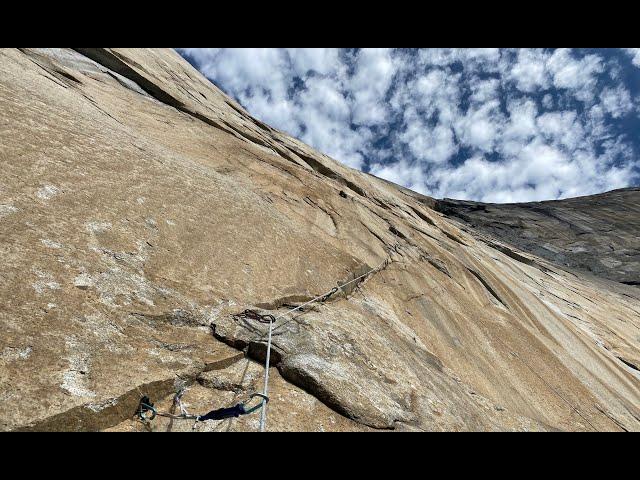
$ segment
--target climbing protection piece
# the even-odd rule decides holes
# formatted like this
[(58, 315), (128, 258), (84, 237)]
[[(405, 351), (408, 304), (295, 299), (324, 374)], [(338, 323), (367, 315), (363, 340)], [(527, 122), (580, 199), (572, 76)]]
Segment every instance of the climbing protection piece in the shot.
[[(157, 411), (154, 405), (150, 400), (148, 396), (143, 396), (140, 401), (136, 414), (139, 420), (147, 424), (157, 416), (160, 416), (174, 419), (191, 420), (198, 422), (209, 420), (221, 420), (229, 418), (234, 418), (252, 413), (270, 401), (267, 396), (259, 393), (252, 393), (247, 401), (239, 403), (232, 407), (215, 409), (203, 415), (193, 415), (188, 413), (181, 402), (181, 398), (185, 390), (181, 389), (176, 395), (173, 402), (178, 405), (181, 411), (180, 415)], [(248, 406), (252, 399), (257, 397), (262, 400), (254, 406)]]
[(268, 314), (262, 315), (253, 310), (247, 309), (243, 312), (238, 314), (234, 314), (232, 317), (236, 320), (243, 319), (254, 320), (265, 324), (275, 322), (275, 316)]
[[(262, 407), (262, 401), (253, 407), (247, 407), (247, 402), (243, 403), (239, 403), (233, 407), (214, 410), (202, 416), (198, 417), (198, 421), (213, 420), (218, 420), (235, 417), (239, 417), (241, 415), (249, 414)], [(250, 398), (258, 397), (262, 398), (265, 403), (269, 401), (269, 398), (259, 393), (253, 393)]]
[(332, 296), (337, 293), (340, 289), (339, 287), (335, 287), (331, 290), (320, 299), (319, 302), (325, 302)]
[(139, 404), (136, 414), (139, 419), (145, 423), (146, 423), (152, 420), (156, 417), (156, 411), (153, 404), (150, 400), (148, 396), (143, 396)]

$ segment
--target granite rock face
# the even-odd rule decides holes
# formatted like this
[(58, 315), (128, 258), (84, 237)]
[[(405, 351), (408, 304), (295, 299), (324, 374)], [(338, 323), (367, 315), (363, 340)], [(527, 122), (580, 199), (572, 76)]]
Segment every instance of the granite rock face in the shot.
[(629, 285), (640, 285), (640, 188), (627, 188), (596, 195), (563, 200), (513, 204), (491, 204), (445, 199), (436, 202), (435, 209), (450, 217), (461, 220), (475, 231), (483, 232), (502, 240), (519, 249), (544, 258), (558, 265), (567, 267)]
[(0, 430), (255, 431), (259, 414), (221, 421), (192, 422), (159, 418), (147, 426), (133, 419), (141, 395), (149, 395), (161, 409), (172, 410), (174, 393), (186, 386), (183, 403), (191, 413), (231, 405), (262, 388), (266, 325), (234, 316), (248, 308), (276, 316), (342, 283), (366, 274), (348, 288), (303, 311), (278, 319), (275, 325), (267, 429), (273, 431), (428, 430), (640, 430), (640, 295), (637, 288), (601, 278), (581, 275), (463, 225), (434, 209), (437, 201), (345, 166), (253, 118), (170, 49), (1, 49), (0, 54), (0, 230)]

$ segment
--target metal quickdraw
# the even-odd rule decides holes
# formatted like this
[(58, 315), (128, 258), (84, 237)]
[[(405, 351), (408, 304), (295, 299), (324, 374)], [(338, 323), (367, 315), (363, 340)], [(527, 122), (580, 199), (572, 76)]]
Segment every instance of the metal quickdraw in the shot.
[[(233, 407), (214, 410), (204, 415), (198, 417), (197, 421), (214, 420), (219, 420), (236, 417), (249, 414), (259, 409), (269, 401), (268, 397), (259, 393), (255, 393), (250, 396), (249, 400), (237, 404)], [(259, 403), (252, 407), (248, 407), (247, 405), (254, 397), (258, 397), (262, 399)]]
[(333, 289), (328, 292), (323, 296), (319, 299), (319, 302), (326, 302), (328, 299), (339, 291), (340, 291), (340, 287), (334, 287)]
[(257, 321), (261, 323), (267, 324), (275, 322), (276, 320), (274, 316), (270, 314), (263, 315), (254, 310), (246, 309), (241, 313), (235, 314), (231, 316), (236, 320), (244, 319)]
[[(148, 396), (143, 396), (139, 403), (136, 413), (137, 418), (144, 423), (147, 424), (158, 416), (182, 420), (194, 420), (198, 422), (209, 420), (220, 420), (237, 417), (250, 414), (259, 409), (264, 405), (269, 402), (269, 398), (265, 395), (260, 393), (254, 393), (250, 395), (248, 400), (239, 403), (232, 407), (215, 409), (203, 415), (197, 415), (189, 414), (183, 406), (180, 399), (185, 390), (181, 390), (173, 401), (178, 404), (182, 413), (178, 415), (164, 412), (159, 412), (151, 401)], [(260, 402), (253, 406), (247, 406), (256, 397), (261, 399)]]

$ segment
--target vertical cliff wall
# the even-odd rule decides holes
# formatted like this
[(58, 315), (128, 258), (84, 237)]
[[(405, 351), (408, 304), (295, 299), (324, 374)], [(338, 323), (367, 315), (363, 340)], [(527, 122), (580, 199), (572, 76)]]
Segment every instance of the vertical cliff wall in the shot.
[[(232, 316), (248, 308), (275, 315), (379, 266), (349, 289), (275, 324), (268, 428), (274, 430), (640, 430), (640, 295), (636, 287), (571, 271), (441, 213), (434, 200), (348, 168), (252, 117), (171, 50), (159, 49), (1, 49), (0, 54), (0, 328), (0, 430), (190, 430), (191, 422), (157, 419), (149, 428), (131, 418), (143, 393), (168, 410), (177, 389), (188, 385), (183, 401), (194, 413), (232, 404), (261, 387), (266, 326)], [(200, 422), (196, 430), (256, 430), (256, 414), (229, 420)]]

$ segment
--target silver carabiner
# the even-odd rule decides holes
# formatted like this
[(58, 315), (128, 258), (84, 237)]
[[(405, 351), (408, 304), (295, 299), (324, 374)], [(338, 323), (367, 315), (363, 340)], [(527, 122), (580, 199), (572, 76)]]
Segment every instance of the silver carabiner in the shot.
[(250, 395), (250, 399), (255, 398), (253, 397), (258, 397), (262, 398), (267, 404), (269, 401), (269, 397), (266, 395), (259, 393), (254, 393)]

